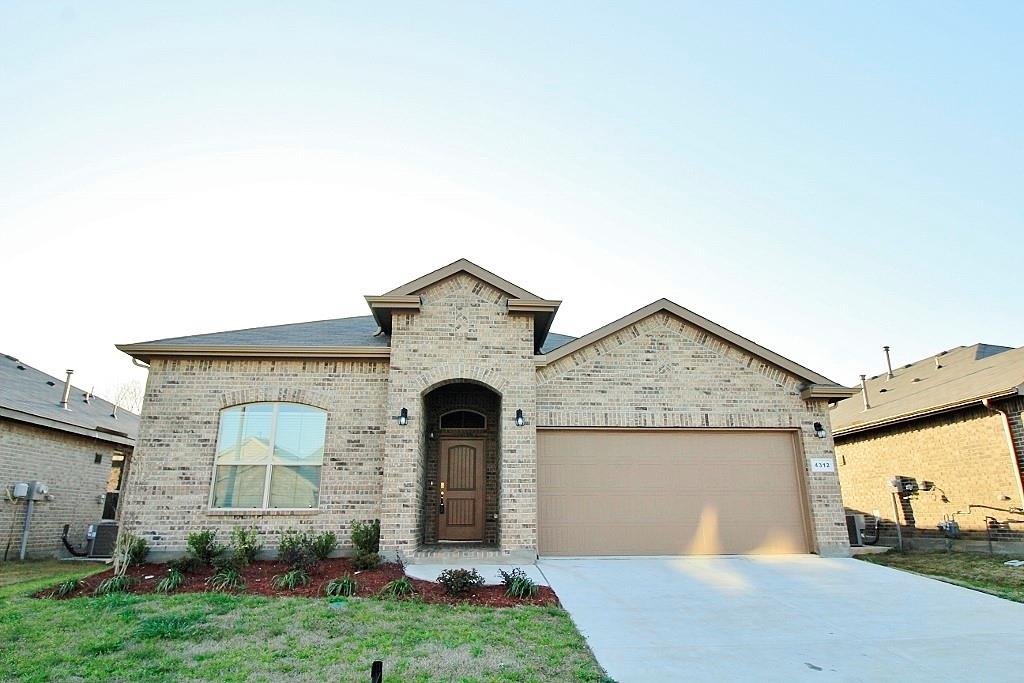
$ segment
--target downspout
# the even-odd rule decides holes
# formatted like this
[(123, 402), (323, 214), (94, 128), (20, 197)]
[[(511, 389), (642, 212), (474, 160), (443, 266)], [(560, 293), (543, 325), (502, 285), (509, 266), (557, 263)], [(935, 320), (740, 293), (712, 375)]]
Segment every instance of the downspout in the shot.
[(1009, 412), (1007, 410), (997, 407), (995, 403), (989, 398), (984, 398), (981, 402), (984, 407), (990, 411), (1000, 413), (1003, 417), (1003, 421), (1004, 431), (1012, 460), (1012, 463), (1018, 490), (1018, 495), (1021, 501), (1022, 507), (1024, 507), (1024, 476), (1022, 476), (1019, 457), (1016, 446), (1014, 442)]

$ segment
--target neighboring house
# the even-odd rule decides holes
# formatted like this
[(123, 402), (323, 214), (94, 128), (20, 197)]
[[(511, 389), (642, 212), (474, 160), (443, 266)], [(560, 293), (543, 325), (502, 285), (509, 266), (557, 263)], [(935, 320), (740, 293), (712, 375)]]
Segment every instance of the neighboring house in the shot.
[(560, 302), (543, 299), (463, 259), (381, 295), (365, 297), (373, 315), (191, 336), (117, 347), (151, 366), (139, 440), (122, 516), (125, 525), (146, 538), (157, 557), (182, 552), (190, 530), (254, 524), (271, 537), (288, 527), (334, 530), (345, 541), (352, 521), (381, 518), (382, 552), (411, 561), (463, 557), (486, 561), (530, 562), (542, 555), (615, 555), (814, 552), (841, 556), (849, 551), (828, 420), (828, 403), (856, 393), (669, 301), (662, 299), (578, 339), (548, 332)]
[(25, 557), (39, 558), (67, 555), (61, 540), (64, 525), (70, 525), (68, 537), (70, 543), (80, 549), (84, 546), (88, 526), (104, 519), (114, 519), (122, 477), (133, 449), (138, 428), (138, 417), (67, 383), (63, 381), (48, 375), (6, 354), (0, 357), (0, 485), (4, 492), (0, 506), (0, 558), (18, 559), (28, 505), (26, 499), (13, 497), (16, 483), (43, 482), (49, 493), (33, 503)]
[(981, 542), (1024, 541), (1024, 490), (1022, 486), (1024, 435), (1020, 416), (1024, 406), (1020, 391), (1024, 383), (1024, 349), (979, 344), (956, 348), (869, 379), (865, 379), (861, 395), (833, 408), (832, 417), (844, 502), (851, 511), (882, 517), (882, 543), (891, 544), (896, 540), (894, 520), (897, 516), (905, 543), (918, 548), (944, 544), (948, 534), (939, 527), (955, 520), (963, 538)]

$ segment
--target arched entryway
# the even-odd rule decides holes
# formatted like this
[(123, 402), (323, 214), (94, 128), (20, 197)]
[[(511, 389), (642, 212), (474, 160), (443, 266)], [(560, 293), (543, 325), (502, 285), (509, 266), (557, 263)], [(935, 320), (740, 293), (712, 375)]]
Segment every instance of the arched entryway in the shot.
[(497, 546), (499, 542), (500, 412), (501, 397), (494, 390), (480, 384), (457, 380), (437, 387), (424, 394), (424, 455), (425, 463), (424, 491), (423, 544), (430, 545), (449, 543)]

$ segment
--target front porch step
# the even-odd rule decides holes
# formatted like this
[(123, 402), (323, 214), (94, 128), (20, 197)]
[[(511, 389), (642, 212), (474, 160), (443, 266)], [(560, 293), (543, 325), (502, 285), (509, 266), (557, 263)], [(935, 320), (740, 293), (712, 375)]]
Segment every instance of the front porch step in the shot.
[(469, 563), (484, 565), (535, 564), (536, 557), (534, 553), (519, 551), (506, 553), (496, 546), (477, 544), (437, 544), (421, 546), (411, 553), (402, 555), (404, 562), (409, 565), (420, 564), (440, 565)]

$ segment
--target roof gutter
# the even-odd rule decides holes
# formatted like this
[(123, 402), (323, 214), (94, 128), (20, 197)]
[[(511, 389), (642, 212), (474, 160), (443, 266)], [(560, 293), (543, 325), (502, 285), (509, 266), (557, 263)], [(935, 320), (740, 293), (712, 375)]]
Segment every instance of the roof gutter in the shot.
[(272, 358), (280, 357), (295, 358), (390, 358), (390, 347), (322, 346), (219, 346), (170, 344), (125, 344), (116, 346), (117, 349), (141, 361), (149, 363), (153, 357), (181, 356), (190, 357), (239, 357)]
[(839, 437), (869, 431), (883, 427), (915, 420), (956, 410), (976, 404), (984, 405), (984, 401), (1015, 397), (1021, 394), (1020, 387), (1014, 387), (983, 396), (980, 396), (928, 408), (871, 422), (862, 423), (842, 428), (833, 427), (833, 437)]
[(123, 433), (112, 433), (98, 428), (92, 429), (20, 411), (0, 407), (0, 418), (48, 428), (105, 441), (134, 447), (135, 439)]

